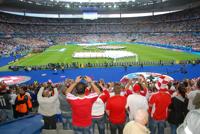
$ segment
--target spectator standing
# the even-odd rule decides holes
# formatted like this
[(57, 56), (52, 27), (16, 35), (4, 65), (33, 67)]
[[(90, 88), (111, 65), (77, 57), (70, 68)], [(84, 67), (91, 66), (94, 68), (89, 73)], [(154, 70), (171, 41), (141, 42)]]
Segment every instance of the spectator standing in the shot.
[(195, 105), (195, 109), (199, 109), (200, 107), (200, 93), (197, 93), (193, 101), (193, 105)]
[(105, 134), (105, 115), (104, 117), (105, 111), (105, 104), (110, 96), (108, 91), (103, 86), (103, 84), (100, 80), (99, 84), (96, 84), (99, 89), (100, 89), (101, 93), (97, 99), (94, 103), (92, 107), (92, 117), (93, 127), (93, 131), (94, 133), (95, 124), (97, 124), (98, 128), (99, 134)]
[(116, 83), (114, 86), (114, 91), (115, 95), (108, 99), (106, 107), (106, 112), (108, 116), (110, 124), (110, 126), (111, 134), (116, 134), (118, 130), (118, 134), (122, 134), (123, 130), (126, 120), (126, 107), (125, 109), (126, 103), (126, 97), (124, 96), (120, 96), (120, 91), (121, 93), (122, 88), (120, 84)]
[(193, 105), (193, 101), (195, 97), (197, 94), (198, 93), (200, 93), (200, 79), (198, 79), (196, 83), (196, 88), (198, 89), (191, 91), (190, 90), (187, 94), (187, 98), (189, 99), (188, 108), (188, 110), (194, 110), (195, 109), (195, 105)]
[(200, 109), (194, 109), (196, 110), (192, 110), (189, 112), (184, 120), (184, 122), (178, 127), (176, 132), (178, 133), (176, 134), (199, 134), (200, 132)]
[(56, 129), (56, 122), (57, 106), (57, 102), (59, 101), (58, 98), (58, 93), (57, 88), (55, 88), (51, 89), (46, 86), (48, 85), (43, 85), (43, 87), (41, 87), (39, 91), (37, 96), (39, 105), (38, 112), (39, 113), (43, 116), (44, 122), (44, 129)]
[(181, 83), (178, 87), (178, 91), (176, 96), (172, 98), (172, 102), (169, 107), (169, 114), (168, 121), (170, 124), (171, 130), (171, 134), (176, 134), (176, 130), (181, 123), (183, 123), (184, 119), (188, 112), (187, 107), (188, 103), (188, 99), (186, 97), (186, 89), (184, 85), (182, 84)]
[(11, 102), (13, 113), (13, 117), (16, 118), (17, 118), (16, 115), (16, 110), (15, 101), (17, 96), (16, 89), (17, 88), (13, 88), (11, 91), (10, 98), (11, 96), (10, 104)]
[(129, 111), (129, 120), (133, 120), (134, 119), (133, 116), (135, 112), (139, 109), (143, 109), (147, 111), (148, 109), (148, 102), (146, 98), (147, 97), (145, 97), (140, 94), (140, 90), (139, 88), (135, 88), (133, 89), (134, 93), (128, 96), (127, 99), (126, 109)]
[(32, 107), (32, 103), (29, 96), (27, 94), (26, 96), (25, 88), (27, 87), (20, 87), (19, 89), (19, 93), (16, 98), (15, 102), (16, 108), (15, 106), (16, 110), (16, 115), (17, 117), (21, 117), (27, 115), (29, 115), (27, 114), (31, 111)]
[(158, 89), (158, 91), (152, 94), (149, 99), (149, 105), (150, 119), (149, 125), (151, 133), (154, 134), (156, 134), (156, 128), (158, 128), (158, 134), (164, 134), (165, 122), (167, 120), (168, 114), (168, 108), (171, 102), (171, 97), (168, 91), (167, 81), (166, 81), (162, 78), (160, 79), (163, 79), (156, 83), (156, 84), (160, 86), (156, 86)]
[(60, 88), (58, 88), (60, 92), (59, 97), (60, 105), (61, 113), (63, 120), (62, 118), (63, 124), (63, 128), (66, 129), (72, 129), (71, 120), (71, 109), (69, 104), (67, 102), (66, 104), (66, 99), (65, 92), (66, 86), (67, 88), (72, 84), (70, 84), (72, 80), (67, 78), (59, 87)]
[(56, 115), (56, 119), (57, 123), (61, 123), (62, 125), (63, 122), (63, 118), (61, 113), (61, 109), (60, 98), (60, 94), (63, 94), (59, 91), (61, 90), (57, 88), (59, 88), (58, 84), (54, 85), (52, 82), (52, 87), (56, 88), (58, 91), (58, 100), (57, 98), (56, 103), (57, 108), (56, 109), (57, 111)]
[[(65, 89), (67, 90), (65, 91), (67, 100), (71, 107), (72, 113), (72, 120), (73, 130), (75, 134), (93, 134), (92, 127), (92, 114), (91, 116), (92, 110), (92, 106), (98, 97), (98, 96), (100, 93), (99, 89), (98, 89), (94, 83), (93, 83), (91, 78), (87, 76), (84, 77), (78, 76), (73, 84), (71, 84), (69, 88)], [(83, 82), (80, 81), (83, 79), (88, 83), (91, 84), (92, 89), (96, 92), (94, 93), (90, 93), (89, 95), (85, 95), (85, 89), (87, 88), (87, 84)], [(76, 90), (76, 95), (71, 94), (71, 93), (75, 88)]]
[(11, 97), (10, 90), (8, 90), (8, 87), (2, 90), (0, 90), (0, 122), (8, 121), (13, 119), (13, 112), (11, 102)]

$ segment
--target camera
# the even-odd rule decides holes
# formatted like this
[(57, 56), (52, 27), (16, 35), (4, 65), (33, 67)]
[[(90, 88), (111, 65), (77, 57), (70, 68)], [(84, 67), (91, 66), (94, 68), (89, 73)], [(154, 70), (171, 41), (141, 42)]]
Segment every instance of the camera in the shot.
[(132, 80), (137, 81), (139, 79), (137, 78), (132, 78)]
[(81, 76), (82, 79), (85, 79), (87, 77), (85, 76)]

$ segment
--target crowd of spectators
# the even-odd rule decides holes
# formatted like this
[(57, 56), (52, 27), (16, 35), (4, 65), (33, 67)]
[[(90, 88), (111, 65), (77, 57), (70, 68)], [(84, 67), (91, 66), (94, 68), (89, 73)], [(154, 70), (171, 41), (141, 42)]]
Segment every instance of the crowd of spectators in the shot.
[(13, 41), (9, 40), (0, 40), (0, 54), (3, 55), (8, 55), (13, 52), (15, 47), (16, 47), (16, 45)]
[[(94, 127), (97, 123), (99, 134), (105, 134), (105, 124), (109, 122), (111, 134), (121, 133), (129, 134), (133, 131), (143, 134), (156, 133), (156, 128), (158, 134), (164, 134), (164, 129), (168, 123), (171, 129), (171, 134), (176, 134), (176, 131), (183, 122), (188, 112), (200, 108), (199, 98), (200, 90), (200, 78), (196, 79), (180, 81), (167, 81), (164, 77), (160, 77), (160, 81), (156, 82), (152, 81), (147, 81), (142, 75), (135, 79), (130, 79), (128, 83), (112, 82), (107, 83), (102, 80), (95, 81), (87, 76), (78, 76), (75, 80), (67, 79), (62, 83), (54, 83), (50, 80), (45, 83), (41, 83), (35, 82), (30, 85), (18, 85), (8, 86), (2, 80), (0, 83), (0, 122), (2, 122), (27, 115), (31, 113), (38, 113), (42, 115), (44, 120), (44, 129), (56, 129), (56, 122), (62, 122), (63, 126), (72, 129), (76, 132), (94, 133)], [(51, 40), (55, 40), (55, 42), (66, 42), (64, 43), (79, 42), (83, 43), (90, 42), (125, 42), (135, 40), (139, 42), (167, 44), (177, 46), (189, 46), (196, 50), (200, 50), (200, 40), (199, 36), (200, 28), (199, 21), (200, 23), (200, 9), (196, 8), (176, 13), (166, 15), (140, 18), (118, 19), (100, 19), (96, 20), (68, 19), (47, 19), (15, 16), (1, 13), (0, 20), (0, 51), (1, 55), (6, 55), (22, 53), (37, 48), (45, 48), (51, 45)], [(58, 66), (64, 70), (65, 65), (63, 64)], [(74, 64), (73, 67), (82, 66)], [(107, 64), (102, 64), (102, 66), (110, 66)], [(52, 69), (57, 68), (54, 64)], [(195, 133), (200, 133), (197, 129)], [(68, 118), (72, 118), (72, 121)]]
[(73, 43), (93, 43), (97, 42), (95, 43), (102, 42), (129, 42), (131, 40), (131, 36), (128, 36), (125, 32), (124, 34), (120, 33), (116, 34), (91, 34), (85, 35), (87, 34), (81, 35), (72, 35), (57, 37), (55, 39), (56, 42)]
[[(1, 105), (0, 109), (1, 115), (0, 121), (2, 122), (27, 115), (31, 113), (38, 113), (42, 115), (44, 120), (44, 129), (56, 129), (56, 123), (62, 123), (64, 129), (72, 129), (76, 133), (84, 133), (93, 134), (95, 125), (97, 123), (99, 134), (105, 134), (106, 124), (108, 122), (111, 134), (117, 134), (117, 130), (119, 134), (130, 134), (133, 132), (137, 132), (141, 134), (147, 134), (151, 133), (156, 134), (156, 128), (158, 134), (164, 134), (164, 130), (168, 125), (171, 129), (171, 134), (183, 134), (175, 132), (180, 128), (178, 128), (183, 122), (188, 113), (200, 108), (199, 98), (200, 90), (200, 78), (195, 79), (179, 81), (174, 80), (170, 81), (164, 76), (159, 77), (158, 81), (153, 81), (153, 79), (147, 79), (142, 75), (140, 75), (136, 78), (130, 79), (126, 82), (110, 82), (106, 83), (103, 79), (96, 81), (88, 76), (78, 76), (75, 80), (67, 78), (63, 83), (54, 83), (50, 80), (44, 83), (39, 83), (36, 81), (30, 85), (20, 85), (8, 86), (2, 81), (0, 84)], [(199, 129), (193, 133), (195, 134), (199, 133)], [(199, 125), (197, 121), (195, 125)]]
[(143, 20), (138, 21), (138, 19), (135, 23), (132, 19), (126, 23), (120, 23), (120, 20), (118, 20), (118, 23), (105, 23), (103, 19), (101, 23), (95, 23), (95, 20), (93, 23), (95, 24), (84, 22), (86, 23), (82, 23), (78, 22), (81, 20), (77, 20), (76, 19), (77, 23), (60, 23), (62, 24), (57, 23), (51, 24), (51, 22), (44, 24), (28, 24), (18, 23), (2, 22), (0, 23), (1, 31), (4, 35), (10, 35), (15, 37), (17, 36), (24, 35), (28, 36), (35, 35), (48, 35), (69, 34), (84, 34), (89, 33), (93, 34), (98, 33), (96, 34), (111, 33), (146, 33), (144, 32), (151, 33), (174, 33), (185, 32), (199, 32), (199, 18), (192, 20), (194, 19), (188, 20), (164, 22), (157, 22), (155, 18), (155, 22), (147, 21), (149, 23), (144, 23)]
[(145, 34), (141, 34), (136, 36), (137, 40), (137, 42), (142, 42), (154, 44), (159, 44), (168, 45), (176, 47), (176, 46), (185, 47), (189, 47), (196, 51), (199, 51), (200, 50), (200, 46), (199, 44), (200, 40), (199, 36), (194, 35), (190, 34), (162, 34), (158, 35), (154, 34), (154, 35)]
[(1, 55), (7, 55), (15, 53), (17, 54), (30, 52), (32, 50), (36, 50), (40, 48), (42, 49), (47, 48), (54, 43), (51, 42), (51, 40), (54, 40), (54, 42), (61, 43), (84, 43), (105, 42), (132, 42), (133, 40), (137, 42), (141, 42), (155, 44), (160, 44), (174, 46), (179, 46), (183, 47), (183, 46), (192, 48), (194, 50), (198, 51), (200, 50), (200, 46), (199, 44), (200, 40), (199, 36), (197, 36), (190, 34), (163, 34), (144, 34), (146, 33), (140, 34), (135, 34), (120, 33), (116, 34), (99, 34), (79, 35), (75, 35), (61, 36), (45, 38), (30, 38), (32, 37), (26, 38), (20, 38), (4, 39), (0, 39), (0, 49)]
[[(28, 46), (43, 45), (49, 44), (44, 40), (53, 40), (57, 42), (79, 42), (83, 43), (88, 42), (110, 42), (114, 41), (121, 42), (126, 42), (135, 39), (138, 41), (152, 43), (157, 43), (174, 45), (183, 46), (190, 46), (195, 50), (199, 50), (200, 48), (199, 44), (200, 40), (199, 36), (200, 28), (199, 21), (200, 23), (200, 17), (199, 15), (200, 11), (199, 8), (189, 9), (175, 13), (164, 15), (136, 18), (105, 19), (90, 20), (76, 19), (59, 19), (38, 18), (19, 16), (5, 14), (1, 13), (0, 20), (0, 37), (5, 38), (9, 37), (15, 39), (9, 39), (12, 41), (7, 41), (3, 43), (0, 41), (3, 50), (5, 48), (2, 46), (8, 46), (9, 51), (12, 47), (4, 44), (14, 44), (15, 40), (20, 43), (24, 44)], [(22, 39), (21, 37), (25, 38), (27, 39)]]
[[(175, 13), (168, 14), (148, 17), (134, 18), (107, 19), (88, 20), (80, 19), (57, 19), (39, 18), (29, 17), (17, 16), (13, 15), (1, 14), (0, 22), (1, 22), (3, 28), (4, 23), (5, 24), (11, 24), (10, 28), (6, 30), (6, 29), (1, 31), (5, 31), (10, 32), (8, 31), (15, 32), (16, 29), (11, 27), (15, 27), (15, 24), (23, 27), (30, 27), (28, 31), (27, 28), (23, 29), (20, 33), (27, 32), (31, 31), (32, 28), (39, 32), (44, 32), (48, 33), (48, 30), (51, 31), (55, 30), (60, 32), (63, 31), (68, 33), (72, 32), (73, 33), (77, 33), (75, 32), (79, 31), (82, 33), (86, 33), (83, 29), (87, 30), (88, 34), (90, 30), (92, 32), (98, 31), (96, 32), (114, 32), (113, 30), (121, 31), (118, 29), (120, 29), (119, 25), (123, 23), (122, 27), (127, 25), (131, 26), (130, 28), (126, 29), (123, 28), (121, 32), (125, 31), (126, 32), (131, 31), (138, 28), (139, 29), (141, 29), (140, 26), (145, 28), (145, 26), (148, 27), (146, 24), (152, 24), (150, 29), (151, 31), (145, 31), (148, 32), (152, 32), (154, 28), (158, 29), (153, 32), (159, 32), (159, 30), (164, 32), (169, 31), (189, 31), (189, 29), (194, 31), (198, 31), (199, 23), (198, 25), (199, 19), (199, 11), (200, 13), (199, 7), (193, 9), (189, 9)], [(60, 29), (64, 27), (67, 29), (71, 29), (73, 31), (68, 31), (62, 30)], [(45, 29), (49, 26), (52, 26), (53, 29)], [(190, 29), (192, 25), (192, 27), (196, 28), (195, 27), (198, 29)], [(35, 28), (35, 26), (39, 26), (39, 29)], [(43, 29), (39, 30), (41, 29), (43, 25)], [(166, 26), (166, 25), (170, 25), (171, 26)], [(72, 26), (72, 28), (69, 27)], [(160, 25), (162, 26), (157, 26)], [(110, 28), (108, 27), (111, 26)], [(13, 30), (8, 30), (11, 29)], [(138, 30), (136, 31), (139, 32)]]
[(5, 38), (7, 39), (0, 39), (0, 52), (1, 56), (15, 56), (17, 54), (25, 55), (32, 51), (42, 48), (44, 48), (42, 49), (46, 48), (53, 44), (51, 43), (50, 42), (50, 41), (46, 39), (34, 38), (7, 38), (9, 39)]

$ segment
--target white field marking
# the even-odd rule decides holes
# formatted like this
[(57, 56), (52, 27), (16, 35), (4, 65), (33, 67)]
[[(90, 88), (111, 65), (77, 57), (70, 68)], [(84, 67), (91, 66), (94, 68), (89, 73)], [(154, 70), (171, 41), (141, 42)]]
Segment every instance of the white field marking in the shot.
[(62, 52), (63, 52), (67, 49), (65, 48), (61, 48), (63, 49), (56, 49), (50, 50), (46, 50), (46, 52), (59, 52), (57, 51)]
[(108, 43), (91, 43), (87, 44), (76, 44), (79, 46), (95, 46), (106, 45)]
[(65, 48), (63, 48), (59, 50), (59, 52), (63, 52), (67, 49)]

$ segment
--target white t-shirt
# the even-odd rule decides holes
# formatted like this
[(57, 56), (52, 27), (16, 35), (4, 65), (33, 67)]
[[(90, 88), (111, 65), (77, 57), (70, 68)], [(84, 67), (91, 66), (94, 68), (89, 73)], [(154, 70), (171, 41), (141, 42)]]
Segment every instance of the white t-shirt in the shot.
[(18, 96), (14, 93), (11, 93), (10, 96), (11, 98), (10, 103), (13, 105), (15, 105), (15, 101), (17, 97)]
[(197, 93), (200, 93), (200, 90), (195, 90), (190, 92), (187, 94), (188, 100), (189, 98), (188, 106), (188, 110), (194, 110), (195, 108), (194, 104), (193, 106), (193, 101)]
[(43, 97), (42, 94), (44, 90), (44, 87), (41, 87), (38, 93), (37, 97), (39, 105), (38, 112), (39, 113), (45, 116), (52, 116), (56, 114), (57, 114), (57, 108), (58, 106), (57, 107), (58, 100), (57, 102), (58, 98), (58, 93), (57, 88), (54, 88), (54, 95), (50, 97)]
[(132, 94), (128, 96), (127, 101), (126, 108), (130, 107), (129, 108), (129, 119), (132, 120), (133, 120), (133, 113), (137, 111), (139, 109), (149, 110), (148, 109), (148, 102), (146, 98), (146, 97), (143, 96), (138, 94)]
[(101, 98), (98, 97), (96, 101), (93, 103), (92, 110), (92, 116), (98, 118), (99, 116), (103, 116), (104, 114), (105, 109), (105, 105), (103, 101), (102, 102)]

